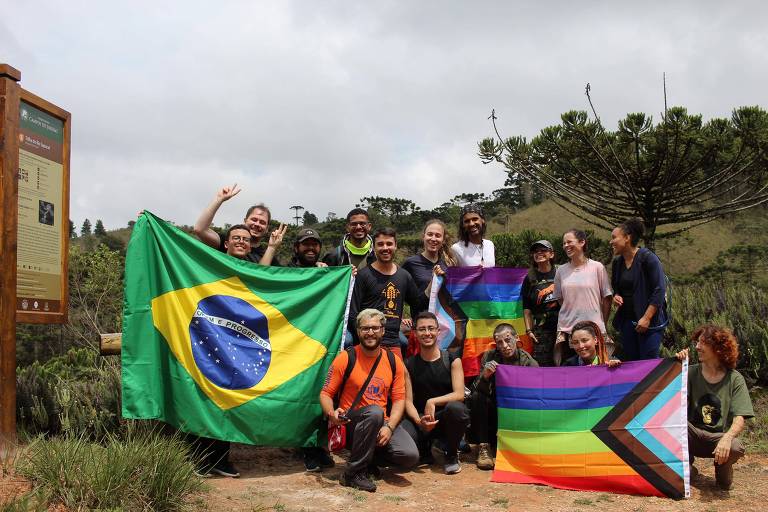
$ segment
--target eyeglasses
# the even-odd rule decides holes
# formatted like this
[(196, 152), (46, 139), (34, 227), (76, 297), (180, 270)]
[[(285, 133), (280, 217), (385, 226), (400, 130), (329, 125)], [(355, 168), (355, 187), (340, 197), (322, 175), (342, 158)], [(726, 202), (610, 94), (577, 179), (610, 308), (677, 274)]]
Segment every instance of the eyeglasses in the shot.
[(362, 332), (376, 332), (382, 329), (382, 326), (362, 326), (358, 329)]
[(367, 225), (371, 223), (368, 221), (358, 221), (356, 222), (348, 222), (348, 225), (352, 227), (362, 227)]
[(439, 331), (438, 327), (432, 326), (422, 326), (424, 327), (419, 327), (415, 330), (420, 333), (433, 333)]
[(229, 238), (234, 242), (245, 242), (250, 243), (252, 239), (250, 238), (252, 237), (245, 236), (233, 235)]

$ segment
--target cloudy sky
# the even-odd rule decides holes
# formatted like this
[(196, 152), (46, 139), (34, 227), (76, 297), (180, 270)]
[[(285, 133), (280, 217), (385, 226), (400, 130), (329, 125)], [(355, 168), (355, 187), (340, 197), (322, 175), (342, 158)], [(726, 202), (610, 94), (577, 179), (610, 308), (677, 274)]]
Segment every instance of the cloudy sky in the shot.
[(476, 156), (476, 142), (492, 132), (487, 116), (495, 107), (504, 135), (534, 135), (569, 109), (587, 109), (584, 87), (588, 81), (602, 120), (611, 128), (628, 112), (643, 111), (657, 114), (663, 109), (662, 72), (667, 72), (668, 101), (708, 117), (728, 115), (735, 106), (759, 104), (767, 107), (768, 5), (764, 2), (504, 2), (464, 1), (294, 2), (282, 1), (160, 2), (0, 0), (0, 59), (22, 71), (22, 86), (72, 112), (71, 217), (78, 227), (85, 218), (102, 219), (108, 229), (123, 226), (144, 207), (174, 222), (191, 224), (221, 185), (238, 183), (244, 191), (222, 207), (216, 224), (239, 222), (249, 204), (265, 201), (278, 219), (290, 219), (292, 205), (301, 205), (322, 219), (331, 211), (343, 216), (364, 195), (404, 196), (429, 209), (463, 192), (489, 192), (502, 186), (505, 176), (500, 165), (483, 166)]

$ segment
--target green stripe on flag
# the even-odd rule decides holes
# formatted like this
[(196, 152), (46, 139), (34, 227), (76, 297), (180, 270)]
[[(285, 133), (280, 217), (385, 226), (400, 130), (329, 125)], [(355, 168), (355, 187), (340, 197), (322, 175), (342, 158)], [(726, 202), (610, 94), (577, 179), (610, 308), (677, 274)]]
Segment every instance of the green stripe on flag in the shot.
[(499, 408), (498, 413), (498, 423), (499, 429), (526, 432), (574, 432), (591, 430), (597, 422), (605, 416), (613, 407), (605, 407), (601, 408), (576, 410), (539, 410), (509, 409)]
[(498, 318), (503, 319), (518, 318), (522, 317), (523, 308), (522, 301), (508, 302), (467, 301), (469, 302), (461, 302), (461, 307), (465, 314), (470, 318)]

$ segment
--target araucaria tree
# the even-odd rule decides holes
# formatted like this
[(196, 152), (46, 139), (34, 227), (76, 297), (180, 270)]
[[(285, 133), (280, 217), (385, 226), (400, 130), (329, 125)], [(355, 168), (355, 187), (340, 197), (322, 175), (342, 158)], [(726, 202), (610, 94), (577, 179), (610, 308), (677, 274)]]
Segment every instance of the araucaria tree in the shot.
[[(608, 230), (632, 215), (640, 217), (647, 226), (646, 244), (652, 247), (655, 239), (670, 236), (719, 217), (768, 202), (768, 113), (758, 106), (737, 108), (729, 119), (712, 119), (704, 124), (701, 115), (689, 115), (684, 107), (674, 107), (666, 110), (658, 124), (654, 124), (651, 117), (642, 113), (629, 113), (614, 132), (604, 129), (597, 114), (592, 120), (585, 111), (573, 111), (562, 114), (562, 124), (542, 129), (540, 134), (529, 142), (521, 136), (502, 139), (497, 127), (495, 114), (491, 115), (498, 138), (487, 138), (479, 143), (479, 155), (484, 163), (499, 162), (505, 165), (509, 184), (524, 180), (531, 182), (562, 207), (590, 223)], [(657, 231), (661, 226), (671, 226), (661, 232)]]

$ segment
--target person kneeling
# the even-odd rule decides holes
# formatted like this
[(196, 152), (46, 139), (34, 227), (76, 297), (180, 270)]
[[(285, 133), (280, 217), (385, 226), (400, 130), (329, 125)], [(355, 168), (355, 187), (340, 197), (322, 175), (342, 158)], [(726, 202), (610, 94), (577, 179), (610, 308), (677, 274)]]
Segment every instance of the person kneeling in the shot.
[[(746, 419), (754, 417), (754, 411), (744, 378), (735, 368), (738, 358), (738, 343), (731, 330), (713, 325), (702, 325), (694, 331), (691, 338), (695, 343), (699, 364), (691, 365), (688, 372), (688, 442), (689, 458), (692, 478), (699, 473), (693, 465), (695, 457), (714, 458), (716, 483), (721, 489), (730, 490), (733, 479), (733, 464), (744, 455), (744, 446), (737, 437), (744, 427)], [(680, 361), (688, 358), (688, 348), (675, 354)]]
[(600, 365), (604, 364), (610, 367), (616, 367), (620, 365), (621, 361), (615, 358), (609, 356), (605, 340), (598, 325), (591, 321), (581, 321), (574, 325), (571, 332), (570, 344), (576, 354), (565, 361), (564, 366), (585, 366)]
[(406, 400), (405, 407), (407, 419), (403, 423), (403, 427), (411, 436), (418, 446), (422, 460), (430, 461), (431, 457), (431, 445), (433, 440), (438, 439), (442, 441), (446, 450), (446, 459), (444, 469), (446, 474), (455, 474), (460, 472), (461, 468), (458, 457), (458, 447), (469, 423), (469, 413), (463, 402), (464, 398), (463, 369), (461, 359), (453, 354), (440, 349), (437, 343), (438, 325), (436, 316), (429, 312), (421, 312), (416, 317), (414, 327), (421, 351), (410, 357), (406, 363)]
[(496, 344), (496, 348), (485, 352), (481, 360), (481, 371), (473, 383), (470, 401), (471, 427), (473, 435), (478, 446), (477, 468), (485, 470), (493, 469), (494, 463), (492, 455), (493, 449), (490, 444), (495, 446), (498, 423), (495, 381), (495, 373), (499, 364), (536, 367), (540, 366), (530, 354), (518, 346), (519, 337), (514, 327), (507, 323), (501, 323), (496, 326), (493, 336)]
[[(405, 408), (405, 370), (402, 360), (381, 347), (386, 319), (383, 313), (374, 309), (366, 309), (357, 314), (356, 323), (360, 344), (343, 351), (334, 359), (319, 397), (320, 404), (324, 413), (334, 425), (346, 425), (346, 443), (351, 453), (345, 470), (339, 479), (342, 485), (372, 492), (376, 491), (376, 485), (368, 476), (369, 471), (374, 474), (378, 471), (373, 462), (377, 452), (387, 461), (404, 468), (415, 466), (418, 461), (418, 450), (413, 440), (399, 424)], [(350, 357), (354, 357), (354, 366), (347, 372)], [(391, 411), (387, 417), (387, 404), (391, 399)], [(338, 405), (333, 404), (338, 394)]]

